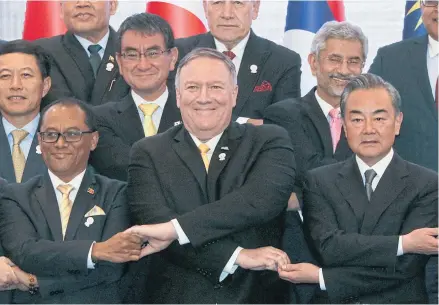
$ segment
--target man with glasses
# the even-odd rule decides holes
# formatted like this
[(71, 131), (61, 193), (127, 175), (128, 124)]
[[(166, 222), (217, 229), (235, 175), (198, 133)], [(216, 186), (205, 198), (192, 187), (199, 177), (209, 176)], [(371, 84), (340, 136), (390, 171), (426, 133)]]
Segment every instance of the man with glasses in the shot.
[(98, 116), (98, 128), (100, 135), (100, 139), (97, 149), (92, 153), (91, 163), (98, 172), (109, 177), (125, 181), (127, 180), (127, 170), (131, 146), (140, 139), (160, 133), (181, 122), (180, 112), (176, 104), (175, 87), (172, 81), (167, 82), (169, 72), (173, 70), (179, 53), (174, 46), (174, 39), (171, 27), (165, 20), (156, 15), (145, 13), (140, 13), (127, 18), (121, 25), (118, 32), (118, 52), (116, 57), (120, 72), (131, 88), (130, 93), (121, 100), (96, 107), (95, 112)]
[[(391, 84), (400, 92), (402, 100), (402, 110), (404, 114), (404, 123), (401, 128), (401, 132), (395, 142), (395, 148), (401, 156), (408, 161), (427, 167), (437, 172), (438, 168), (438, 56), (439, 52), (438, 31), (438, 1), (422, 0), (421, 3), (422, 19), (428, 34), (399, 42), (380, 48), (369, 71), (380, 76)], [(431, 258), (426, 270), (427, 285), (431, 302), (438, 304), (438, 293), (437, 256)]]
[(21, 284), (27, 289), (23, 292), (18, 291), (13, 293), (13, 303), (122, 303), (122, 293), (119, 282), (124, 270), (124, 264), (115, 264), (139, 259), (141, 244), (140, 238), (122, 232), (129, 226), (128, 213), (124, 183), (95, 174), (87, 168), (89, 154), (96, 146), (99, 138), (93, 114), (86, 103), (70, 98), (57, 100), (43, 112), (38, 137), (43, 158), (49, 170), (23, 184), (10, 184), (5, 188), (0, 207), (0, 236), (5, 252), (9, 254), (12, 261), (23, 271), (17, 273)]

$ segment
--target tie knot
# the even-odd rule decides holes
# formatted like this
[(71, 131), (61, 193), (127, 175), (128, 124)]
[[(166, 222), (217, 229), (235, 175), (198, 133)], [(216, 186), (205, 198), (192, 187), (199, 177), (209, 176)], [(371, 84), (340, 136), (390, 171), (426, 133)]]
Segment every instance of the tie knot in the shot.
[(365, 174), (365, 183), (367, 184), (371, 184), (373, 180), (377, 175), (377, 173), (372, 169), (368, 169), (367, 171), (366, 169), (364, 176)]
[(143, 104), (139, 105), (140, 110), (142, 111), (145, 116), (152, 116), (152, 114), (156, 111), (159, 106), (158, 104), (152, 103), (146, 103), (148, 104)]
[(205, 154), (206, 153), (210, 150), (209, 146), (203, 143), (201, 143), (198, 147), (201, 153)]
[(230, 58), (232, 61), (236, 56), (236, 54), (234, 52), (230, 51), (223, 51), (223, 55), (224, 54)]
[(69, 184), (61, 184), (57, 186), (57, 190), (58, 190), (65, 196), (69, 196), (70, 192), (73, 190), (73, 186)]
[(340, 109), (338, 108), (334, 108), (329, 111), (329, 115), (332, 119), (336, 119), (340, 118)]
[(103, 48), (98, 44), (94, 44), (96, 45), (90, 45), (88, 48), (88, 52), (89, 50), (90, 54), (98, 54), (98, 52)]
[(19, 145), (22, 141), (28, 134), (28, 132), (24, 130), (18, 129), (12, 131), (13, 141), (13, 145)]

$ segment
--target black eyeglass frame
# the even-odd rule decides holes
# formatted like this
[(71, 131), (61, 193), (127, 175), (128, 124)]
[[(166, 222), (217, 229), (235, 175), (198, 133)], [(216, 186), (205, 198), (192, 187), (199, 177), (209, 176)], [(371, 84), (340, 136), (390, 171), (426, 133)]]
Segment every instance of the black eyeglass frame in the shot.
[[(90, 134), (96, 132), (92, 130), (88, 130), (90, 131), (69, 131), (61, 133), (59, 132), (45, 131), (47, 132), (39, 132), (40, 137), (41, 135), (41, 140), (46, 143), (57, 143), (61, 135), (63, 137), (64, 141), (68, 143), (72, 143), (81, 141), (83, 133), (84, 134)], [(67, 133), (71, 133), (74, 132), (80, 137), (76, 140), (68, 140), (66, 135)], [(56, 140), (50, 140), (48, 141), (46, 137), (47, 137), (48, 134), (57, 134)]]

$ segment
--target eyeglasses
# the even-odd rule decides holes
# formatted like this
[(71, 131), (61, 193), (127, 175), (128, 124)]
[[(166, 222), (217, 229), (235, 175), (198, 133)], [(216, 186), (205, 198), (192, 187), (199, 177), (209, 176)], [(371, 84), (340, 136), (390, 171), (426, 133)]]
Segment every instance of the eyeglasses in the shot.
[[(364, 65), (364, 61), (359, 58), (351, 58), (346, 60), (347, 65), (350, 70), (352, 70), (361, 69)], [(337, 56), (329, 56), (324, 58), (327, 62), (333, 66), (340, 67), (342, 66), (345, 60), (343, 57)]]
[(439, 2), (438, 0), (421, 0), (422, 5), (426, 7), (433, 7), (438, 6), (438, 2)]
[(165, 50), (148, 50), (144, 52), (143, 53), (136, 50), (131, 50), (124, 52), (121, 53), (122, 58), (131, 61), (138, 61), (140, 60), (142, 56), (150, 60), (154, 60), (159, 58), (160, 57), (165, 53), (169, 52), (170, 50), (171, 49), (167, 49)]
[(93, 131), (78, 131), (74, 130), (76, 131), (67, 131), (62, 133), (49, 131), (50, 132), (39, 132), (40, 135), (43, 142), (48, 143), (54, 143), (58, 142), (60, 135), (64, 138), (65, 142), (77, 142), (81, 140), (83, 134), (87, 134), (95, 132)]

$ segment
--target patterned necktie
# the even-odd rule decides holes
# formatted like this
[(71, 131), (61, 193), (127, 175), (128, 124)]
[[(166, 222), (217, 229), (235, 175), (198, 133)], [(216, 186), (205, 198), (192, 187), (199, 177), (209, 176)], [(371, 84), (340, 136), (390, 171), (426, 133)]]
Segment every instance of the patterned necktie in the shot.
[(157, 130), (153, 123), (152, 116), (159, 106), (160, 105), (158, 105), (154, 103), (150, 103), (146, 104), (143, 104), (139, 105), (140, 110), (141, 110), (144, 115), (144, 119), (143, 126), (145, 137), (154, 136), (157, 132)]
[(90, 53), (89, 61), (92, 67), (95, 78), (99, 67), (101, 62), (101, 58), (99, 54), (99, 51), (103, 48), (98, 44), (94, 44), (96, 45), (91, 45), (87, 48)]
[(206, 171), (208, 171), (209, 165), (209, 160), (207, 156), (207, 152), (210, 150), (209, 146), (203, 143), (201, 143), (198, 147), (201, 153), (201, 155)]
[(370, 201), (371, 196), (373, 192), (372, 183), (373, 179), (377, 176), (377, 174), (373, 169), (369, 169), (365, 171), (365, 187), (368, 200)]
[(72, 208), (72, 204), (73, 204), (69, 197), (70, 192), (73, 190), (73, 186), (72, 186), (68, 184), (59, 184), (57, 188), (62, 194), (62, 198), (60, 206), (60, 210), (61, 222), (63, 239), (64, 239), (70, 215)]
[(12, 160), (15, 174), (16, 180), (17, 183), (21, 183), (26, 161), (24, 154), (19, 146), (20, 144), (28, 134), (28, 132), (24, 130), (17, 129), (12, 131), (13, 143), (12, 156)]
[(342, 123), (340, 115), (340, 110), (335, 108), (334, 108), (329, 112), (330, 120), (330, 129), (332, 141), (333, 148), (333, 152), (335, 152), (338, 143), (340, 139), (341, 133)]
[(232, 60), (236, 57), (236, 54), (234, 52), (230, 51), (222, 51), (224, 52), (221, 52), (227, 56)]

